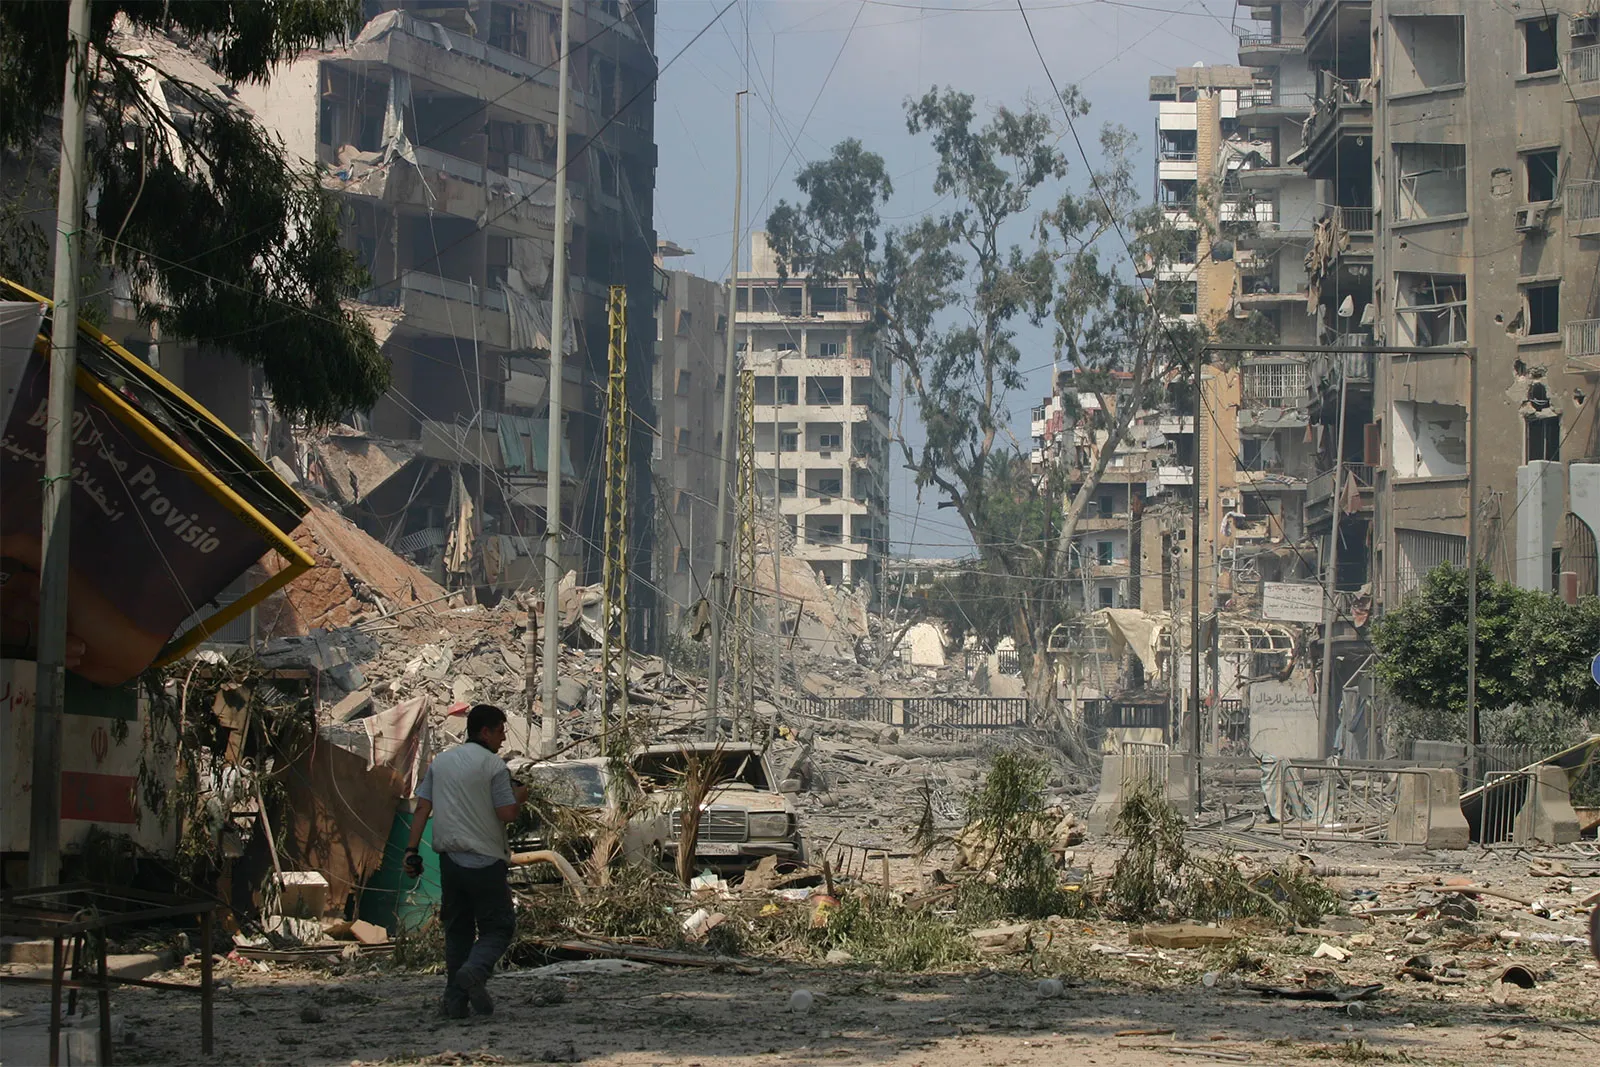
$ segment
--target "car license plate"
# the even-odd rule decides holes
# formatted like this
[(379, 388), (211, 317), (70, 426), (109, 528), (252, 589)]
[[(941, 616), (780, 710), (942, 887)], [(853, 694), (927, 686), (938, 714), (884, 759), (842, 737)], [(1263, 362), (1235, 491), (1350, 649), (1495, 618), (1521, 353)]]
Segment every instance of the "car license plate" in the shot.
[(732, 842), (707, 842), (697, 841), (695, 849), (696, 855), (720, 856), (734, 856), (739, 854), (739, 844)]

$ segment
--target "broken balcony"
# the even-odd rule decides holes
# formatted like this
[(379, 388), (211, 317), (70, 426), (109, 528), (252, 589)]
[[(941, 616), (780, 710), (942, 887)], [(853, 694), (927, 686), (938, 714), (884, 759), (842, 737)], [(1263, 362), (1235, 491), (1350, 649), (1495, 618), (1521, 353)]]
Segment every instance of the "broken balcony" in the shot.
[(1239, 63), (1249, 66), (1276, 66), (1284, 57), (1302, 52), (1307, 44), (1304, 37), (1285, 33), (1277, 29), (1247, 31), (1239, 34)]
[(1373, 130), (1373, 81), (1369, 78), (1346, 79), (1336, 77), (1326, 72), (1319, 72), (1320, 91), (1315, 108), (1306, 126), (1306, 174), (1312, 178), (1336, 179), (1340, 144), (1345, 141), (1364, 137), (1369, 145)]
[(1307, 482), (1305, 502), (1305, 521), (1308, 529), (1325, 528), (1336, 509), (1347, 514), (1363, 514), (1371, 512), (1373, 505), (1374, 468), (1370, 464), (1346, 462), (1338, 471), (1331, 469), (1318, 474)]
[(1238, 115), (1241, 122), (1283, 117), (1304, 118), (1314, 107), (1314, 96), (1310, 92), (1280, 91), (1276, 86), (1239, 92)]
[[(433, 22), (416, 19), (401, 10), (385, 12), (369, 22), (349, 47), (330, 56), (328, 63), (344, 66), (359, 75), (371, 65), (391, 67), (441, 91), (476, 100), (493, 100), (496, 108), (551, 124), (555, 123), (559, 82), (554, 67), (533, 62)], [(593, 105), (590, 96), (573, 88), (573, 134), (587, 134), (589, 124), (585, 116)]]

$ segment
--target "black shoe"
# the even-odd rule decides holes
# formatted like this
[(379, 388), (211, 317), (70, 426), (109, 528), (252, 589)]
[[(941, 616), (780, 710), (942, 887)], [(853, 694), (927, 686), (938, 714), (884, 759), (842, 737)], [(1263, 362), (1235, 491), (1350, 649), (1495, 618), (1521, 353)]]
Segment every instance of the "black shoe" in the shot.
[(494, 1010), (494, 1003), (485, 986), (489, 976), (475, 968), (463, 967), (456, 973), (455, 984), (464, 994), (471, 1008), (481, 1015), (491, 1015)]
[(440, 1006), (441, 1014), (450, 1019), (463, 1019), (468, 1018), (470, 1014), (469, 1001), (464, 993), (452, 988), (443, 995)]

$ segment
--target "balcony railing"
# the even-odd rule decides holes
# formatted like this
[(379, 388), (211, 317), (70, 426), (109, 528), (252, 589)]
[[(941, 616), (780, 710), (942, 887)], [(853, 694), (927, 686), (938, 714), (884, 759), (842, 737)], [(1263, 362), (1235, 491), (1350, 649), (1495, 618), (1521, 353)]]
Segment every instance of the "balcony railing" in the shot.
[(1277, 108), (1308, 111), (1314, 106), (1315, 95), (1307, 91), (1282, 92), (1273, 87), (1269, 89), (1243, 90), (1239, 92), (1238, 106), (1242, 108)]
[(1600, 179), (1575, 179), (1569, 181), (1566, 202), (1574, 218), (1581, 220), (1600, 219)]
[(1600, 358), (1600, 318), (1568, 322), (1565, 326), (1565, 353), (1569, 359), (1593, 359)]
[(1306, 502), (1308, 507), (1315, 505), (1334, 496), (1346, 482), (1348, 478), (1353, 478), (1358, 488), (1371, 490), (1374, 480), (1374, 468), (1371, 464), (1346, 462), (1343, 467), (1346, 477), (1342, 478), (1338, 477), (1337, 471), (1332, 469), (1316, 474), (1307, 484)]
[(1591, 45), (1571, 49), (1567, 58), (1567, 75), (1570, 82), (1589, 83), (1600, 82), (1600, 45)]
[(1286, 36), (1280, 33), (1240, 33), (1239, 38), (1240, 50), (1256, 49), (1279, 46), (1289, 48), (1303, 48), (1306, 43), (1305, 37)]
[(1160, 152), (1160, 160), (1164, 162), (1193, 162), (1197, 160), (1197, 151), (1169, 148), (1163, 147)]
[(1341, 205), (1333, 208), (1341, 228), (1346, 231), (1357, 233), (1371, 233), (1374, 229), (1374, 208), (1370, 206), (1345, 206)]

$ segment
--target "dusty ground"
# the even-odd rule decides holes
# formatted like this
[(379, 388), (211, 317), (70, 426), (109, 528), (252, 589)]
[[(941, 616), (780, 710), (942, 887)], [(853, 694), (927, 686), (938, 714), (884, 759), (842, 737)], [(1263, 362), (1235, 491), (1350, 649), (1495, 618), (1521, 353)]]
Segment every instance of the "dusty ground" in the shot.
[[(415, 1064), (580, 1062), (611, 1065), (801, 1064), (828, 1061), (920, 1066), (1072, 1063), (1126, 1065), (1190, 1060), (1268, 1064), (1319, 1061), (1484, 1065), (1539, 1062), (1550, 1067), (1595, 1063), (1600, 1056), (1600, 971), (1550, 955), (1541, 962), (1557, 967), (1560, 979), (1504, 1006), (1491, 1003), (1479, 988), (1444, 991), (1433, 987), (1393, 986), (1376, 1000), (1353, 1007), (1275, 1002), (1252, 993), (1206, 988), (1196, 980), (1202, 952), (1174, 952), (1184, 977), (1172, 987), (1110, 978), (1072, 981), (1060, 999), (1039, 1000), (1032, 975), (978, 971), (965, 975), (883, 976), (850, 968), (768, 967), (755, 976), (664, 969), (567, 979), (564, 1003), (545, 1005), (544, 981), (502, 975), (493, 982), (498, 1011), (491, 1020), (443, 1021), (433, 1015), (439, 978), (377, 974), (324, 980), (311, 973), (234, 974), (217, 1007), (217, 1048), (209, 1058), (198, 1055), (198, 1005), (194, 998), (139, 989), (118, 995), (114, 1010), (126, 1018), (132, 1040), (118, 1048), (118, 1062), (154, 1064)], [(789, 994), (802, 986), (823, 995), (805, 1017), (787, 1012)], [(322, 1021), (302, 1021), (310, 1004), (319, 1009)], [(1117, 1036), (1127, 1030), (1171, 1033)]]
[[(219, 962), (215, 1051), (200, 1056), (198, 998), (126, 988), (112, 1002), (127, 1031), (115, 1059), (122, 1064), (431, 1064), (579, 1062), (598, 1065), (698, 1067), (845, 1062), (917, 1067), (1063, 1064), (1387, 1062), (1480, 1067), (1531, 1063), (1556, 1067), (1600, 1064), (1600, 963), (1570, 937), (1583, 929), (1583, 914), (1571, 906), (1600, 885), (1600, 849), (1593, 841), (1555, 849), (1427, 853), (1358, 844), (1314, 844), (1242, 835), (1232, 845), (1257, 866), (1292, 857), (1296, 848), (1329, 874), (1344, 913), (1375, 907), (1380, 915), (1324, 919), (1325, 933), (1295, 934), (1258, 918), (1237, 923), (1238, 941), (1210, 949), (1157, 949), (1131, 944), (1128, 926), (1095, 918), (1034, 923), (1030, 951), (984, 958), (949, 974), (884, 974), (861, 965), (753, 959), (754, 975), (697, 968), (656, 968), (555, 979), (503, 973), (491, 985), (500, 1007), (491, 1020), (445, 1021), (436, 1014), (441, 977), (403, 973), (378, 960), (355, 960), (340, 973), (290, 966)], [(1242, 987), (1245, 982), (1290, 986), (1317, 970), (1349, 985), (1383, 984), (1376, 997), (1344, 1004), (1276, 999)], [(44, 1000), (36, 988), (7, 987), (0, 1018), (8, 1028)], [(1072, 864), (1104, 875), (1118, 852), (1110, 843), (1076, 849)], [(1435, 884), (1454, 878), (1538, 903), (1533, 907), (1490, 895), (1449, 896)], [(930, 872), (900, 859), (891, 878), (900, 891), (915, 892)], [(1528, 990), (1495, 981), (1512, 962), (1525, 966), (1539, 984)], [(1416, 981), (1397, 972), (1421, 955), (1447, 984)], [(820, 994), (809, 1014), (787, 1010), (796, 988)], [(1064, 979), (1063, 996), (1042, 999), (1036, 986), (1041, 975)], [(759, 896), (741, 921), (761, 923)], [(0, 1063), (22, 1062), (6, 1054), (7, 1032), (0, 1032)], [(194, 966), (169, 978), (194, 980)]]

